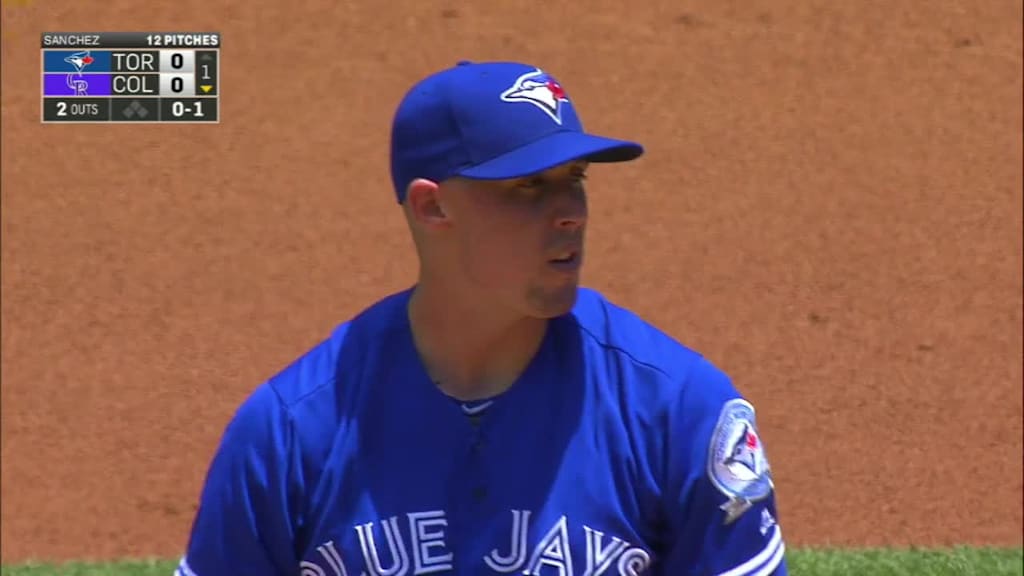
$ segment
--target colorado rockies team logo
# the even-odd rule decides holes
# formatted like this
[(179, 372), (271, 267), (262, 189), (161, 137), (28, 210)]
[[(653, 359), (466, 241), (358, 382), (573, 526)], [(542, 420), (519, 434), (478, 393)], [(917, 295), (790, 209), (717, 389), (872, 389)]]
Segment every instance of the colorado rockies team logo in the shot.
[(755, 411), (750, 403), (742, 399), (735, 399), (726, 403), (722, 410), (712, 437), (708, 463), (708, 474), (715, 486), (730, 499), (721, 507), (726, 513), (725, 524), (730, 523), (743, 514), (753, 503), (767, 498), (773, 490), (773, 482), (770, 467), (760, 438), (757, 432)]

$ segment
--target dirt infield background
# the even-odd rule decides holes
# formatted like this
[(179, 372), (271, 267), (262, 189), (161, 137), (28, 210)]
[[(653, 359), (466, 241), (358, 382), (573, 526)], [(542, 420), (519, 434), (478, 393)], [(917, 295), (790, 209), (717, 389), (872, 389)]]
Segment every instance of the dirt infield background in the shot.
[[(414, 272), (411, 248), (387, 181), (387, 136), (392, 109), (411, 80), (463, 58), (525, 60), (553, 70), (573, 96), (588, 128), (645, 142), (649, 154), (636, 164), (594, 170), (588, 284), (634, 309), (725, 367), (757, 406), (778, 482), (783, 519), (791, 545), (1022, 544), (1022, 9), (1020, 1), (726, 0), (575, 3), (515, 0), (487, 3), (400, 0), (374, 8), (369, 1), (252, 2), (21, 1), (2, 12), (2, 559), (177, 555), (182, 549), (209, 456), (229, 416), (251, 389), (377, 297), (409, 285)], [(215, 126), (42, 126), (39, 121), (39, 32), (124, 29), (222, 31), (222, 124)]]

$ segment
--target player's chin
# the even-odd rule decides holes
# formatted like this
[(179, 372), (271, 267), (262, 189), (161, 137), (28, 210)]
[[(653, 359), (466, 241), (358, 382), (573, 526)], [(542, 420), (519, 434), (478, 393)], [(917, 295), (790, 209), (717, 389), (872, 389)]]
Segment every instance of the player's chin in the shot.
[(564, 281), (556, 285), (537, 286), (530, 290), (527, 299), (533, 316), (540, 318), (554, 318), (569, 313), (575, 305), (578, 294), (578, 281)]

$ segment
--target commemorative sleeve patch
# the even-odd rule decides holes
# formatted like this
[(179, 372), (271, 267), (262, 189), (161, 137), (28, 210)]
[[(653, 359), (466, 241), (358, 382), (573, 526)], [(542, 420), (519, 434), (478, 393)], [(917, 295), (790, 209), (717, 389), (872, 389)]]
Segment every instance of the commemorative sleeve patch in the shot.
[(751, 403), (743, 399), (732, 399), (723, 406), (711, 438), (708, 460), (708, 476), (715, 487), (729, 499), (720, 507), (726, 514), (724, 524), (732, 523), (756, 503), (769, 497), (774, 488), (770, 467), (757, 429), (755, 410)]

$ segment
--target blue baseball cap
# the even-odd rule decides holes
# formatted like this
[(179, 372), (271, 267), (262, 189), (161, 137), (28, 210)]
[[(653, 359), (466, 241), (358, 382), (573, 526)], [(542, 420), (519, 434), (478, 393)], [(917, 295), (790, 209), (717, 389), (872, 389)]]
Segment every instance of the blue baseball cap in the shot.
[(394, 116), (391, 139), (391, 171), (398, 202), (403, 203), (408, 185), (418, 177), (438, 182), (457, 176), (474, 179), (495, 180), (524, 177), (570, 161), (582, 159), (597, 163), (630, 161), (642, 155), (643, 147), (637, 143), (586, 133), (575, 109), (564, 88), (554, 77), (535, 66), (513, 62), (462, 62), (455, 66), (430, 75), (413, 86), (401, 101)]

